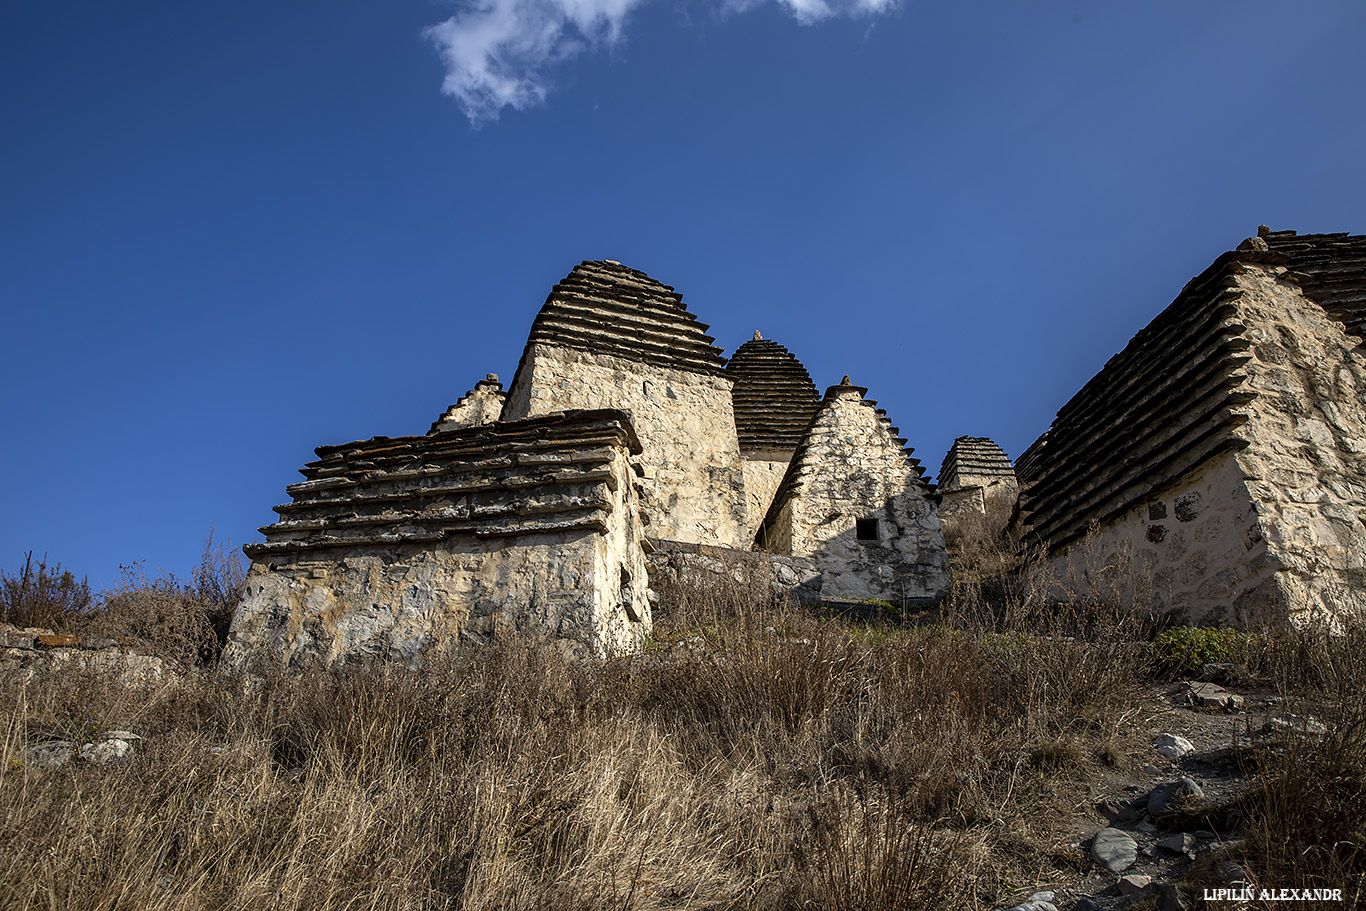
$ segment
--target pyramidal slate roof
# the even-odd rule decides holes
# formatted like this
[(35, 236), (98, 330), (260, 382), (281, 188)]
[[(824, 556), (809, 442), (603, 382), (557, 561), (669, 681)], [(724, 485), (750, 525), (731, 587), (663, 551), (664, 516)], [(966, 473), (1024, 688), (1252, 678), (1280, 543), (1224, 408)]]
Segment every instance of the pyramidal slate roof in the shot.
[[(860, 398), (860, 404), (874, 412), (876, 423), (900, 448), (900, 457), (905, 459), (923, 493), (932, 494), (935, 488), (923, 479), (925, 470), (919, 459), (913, 457), (914, 448), (906, 446), (906, 438), (901, 437), (899, 429), (891, 424), (885, 409), (877, 408), (877, 400), (867, 399), (867, 387), (853, 386), (847, 374), (840, 383), (829, 387), (817, 408), (817, 417), (813, 418), (809, 430), (816, 430), (820, 413), (832, 406), (837, 395), (847, 392), (856, 392)], [(820, 475), (824, 470), (811, 455), (811, 439), (809, 433), (803, 433), (801, 442), (795, 452), (755, 538), (756, 542), (762, 545), (765, 536), (787, 502), (798, 495), (806, 477)]]
[(1015, 480), (1015, 473), (1007, 456), (1000, 447), (988, 438), (962, 436), (955, 440), (941, 465), (938, 477), (938, 489), (942, 491), (977, 485), (983, 480), (998, 478)]
[(1148, 491), (1164, 486), (1222, 452), (1244, 448), (1248, 442), (1234, 431), (1249, 418), (1239, 407), (1256, 397), (1240, 367), (1251, 359), (1244, 326), (1232, 321), (1238, 311), (1231, 301), (1240, 293), (1231, 274), (1240, 263), (1283, 265), (1296, 275), (1305, 294), (1359, 338), (1366, 332), (1366, 237), (1342, 233), (1302, 235), (1263, 227), (1234, 251), (1224, 254), (1186, 285), (1177, 298), (1059, 410), (1052, 426), (1015, 461), (1022, 488), (1021, 511), (1025, 525), (1054, 550), (1082, 536), (1091, 521), (1105, 521), (1140, 502)]
[(796, 450), (820, 405), (820, 396), (807, 371), (797, 358), (782, 345), (762, 338), (756, 330), (754, 339), (740, 346), (725, 367), (726, 372), (734, 381), (732, 396), (739, 443), (742, 449), (759, 449)]
[(1319, 304), (1333, 317), (1343, 323), (1348, 332), (1360, 338), (1366, 338), (1366, 236), (1343, 233), (1298, 235), (1295, 231), (1272, 231), (1264, 227), (1258, 231), (1271, 252), (1289, 257), (1288, 267), (1301, 276), (1300, 284), (1305, 294)]
[(608, 355), (659, 366), (715, 375), (724, 374), (722, 349), (712, 344), (714, 338), (705, 334), (709, 326), (702, 323), (682, 304), (682, 294), (643, 273), (611, 261), (583, 261), (553, 288), (534, 321), (526, 347), (539, 343)]
[(1224, 254), (1185, 286), (1175, 300), (1145, 327), (1060, 409), (1050, 428), (1015, 461), (1021, 488), (1021, 519), (1027, 530), (1054, 551), (1083, 536), (1093, 521), (1105, 522), (1140, 503), (1152, 490), (1164, 487), (1218, 455), (1247, 445), (1233, 432), (1249, 418), (1238, 407), (1256, 397), (1246, 387), (1242, 366), (1252, 358), (1233, 301), (1240, 293), (1233, 276), (1242, 263), (1281, 264), (1285, 257), (1253, 246)]

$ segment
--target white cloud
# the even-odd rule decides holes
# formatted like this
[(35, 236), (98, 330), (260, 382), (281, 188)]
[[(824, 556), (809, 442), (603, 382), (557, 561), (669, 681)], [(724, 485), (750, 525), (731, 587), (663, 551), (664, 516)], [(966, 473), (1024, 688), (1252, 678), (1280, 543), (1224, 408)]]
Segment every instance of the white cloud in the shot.
[[(550, 89), (549, 72), (554, 66), (588, 50), (610, 46), (621, 39), (627, 15), (645, 0), (467, 0), (461, 12), (425, 30), (426, 37), (435, 44), (447, 70), (441, 91), (454, 98), (475, 128), (496, 120), (504, 107), (523, 110), (543, 102)], [(899, 0), (777, 0), (804, 26), (834, 17), (875, 15), (890, 10)], [(731, 10), (750, 8), (763, 0), (720, 0), (721, 5)]]
[(542, 102), (549, 89), (547, 69), (588, 49), (613, 44), (620, 38), (627, 13), (642, 0), (478, 0), (456, 15), (426, 30), (425, 35), (435, 43), (447, 69), (442, 91), (455, 99), (475, 127), (496, 119), (505, 106), (521, 110)]
[(897, 0), (835, 0), (831, 2), (824, 0), (779, 0), (801, 24), (808, 25), (837, 16), (854, 17), (873, 15), (889, 11), (896, 6)]

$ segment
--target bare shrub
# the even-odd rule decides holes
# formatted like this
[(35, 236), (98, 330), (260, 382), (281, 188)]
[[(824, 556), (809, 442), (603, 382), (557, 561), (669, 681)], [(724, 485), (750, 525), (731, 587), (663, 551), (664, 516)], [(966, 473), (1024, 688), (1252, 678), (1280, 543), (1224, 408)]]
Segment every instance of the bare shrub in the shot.
[(90, 588), (85, 578), (79, 580), (69, 571), (62, 569), (60, 563), (49, 566), (45, 555), (35, 563), (32, 551), (26, 553), (23, 567), (14, 576), (0, 569), (0, 622), (23, 627), (40, 627), (62, 629), (89, 609), (92, 600)]
[(214, 661), (226, 640), (228, 631), (245, 576), (245, 568), (235, 552), (215, 541), (212, 530), (188, 582), (166, 572), (150, 577), (141, 563), (121, 566), (122, 579), (116, 587), (103, 593), (98, 605), (83, 618), (86, 632), (145, 642), (156, 654), (189, 665)]

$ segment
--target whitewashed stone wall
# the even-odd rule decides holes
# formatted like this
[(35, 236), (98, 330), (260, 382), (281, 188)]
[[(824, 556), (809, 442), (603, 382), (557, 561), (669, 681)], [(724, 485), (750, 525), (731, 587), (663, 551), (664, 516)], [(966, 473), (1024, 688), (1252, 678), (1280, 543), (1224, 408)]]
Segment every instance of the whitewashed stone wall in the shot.
[(479, 381), (474, 388), (447, 409), (432, 426), (430, 433), (486, 424), (498, 421), (502, 415), (506, 395), (496, 374), (489, 373), (484, 380)]
[(648, 519), (647, 530), (652, 537), (737, 548), (748, 544), (745, 490), (728, 377), (668, 368), (569, 348), (533, 343), (528, 346), (503, 413), (506, 421), (572, 409), (611, 408), (628, 412), (644, 450), (638, 461), (643, 474), (642, 505)]
[[(1099, 528), (1049, 561), (1064, 595), (1084, 584), (1093, 595), (1099, 588), (1151, 593), (1151, 603), (1145, 606), (1180, 623), (1230, 625), (1256, 627), (1286, 614), (1276, 574), (1280, 562), (1269, 552), (1238, 456), (1228, 451), (1166, 489), (1155, 491), (1141, 504)], [(1093, 578), (1099, 572), (1112, 574), (1102, 583)]]
[[(567, 442), (540, 438), (556, 432), (555, 419), (356, 444), (354, 451), (341, 446), (307, 468), (314, 477), (291, 488), (295, 501), (278, 524), (263, 529), (268, 541), (245, 548), (253, 559), (223, 657), (232, 666), (263, 659), (295, 666), (395, 661), (416, 668), (425, 654), (519, 635), (544, 640), (575, 656), (634, 651), (647, 639), (652, 624), (631, 449), (606, 442), (620, 427), (589, 418), (562, 435)], [(375, 453), (389, 452), (387, 464)]]
[[(950, 580), (947, 555), (936, 509), (926, 496), (918, 474), (886, 420), (864, 401), (859, 387), (843, 386), (830, 389), (783, 486), (792, 485), (790, 493), (780, 491), (778, 511), (772, 516), (765, 540), (775, 552), (810, 557), (822, 575), (821, 598), (833, 601), (885, 600), (897, 604), (937, 601), (947, 593)], [(857, 520), (876, 520), (876, 540), (858, 541)]]
[(742, 464), (747, 510), (746, 540), (752, 540), (772, 504), (774, 497), (790, 463), (792, 453), (776, 451), (744, 452)]
[(1276, 622), (1304, 623), (1366, 613), (1366, 365), (1356, 340), (1302, 291), (1292, 275), (1281, 265), (1253, 261), (1232, 263), (1225, 299), (1233, 310), (1222, 322), (1246, 340), (1249, 360), (1235, 369), (1240, 396), (1228, 412), (1246, 419), (1227, 430), (1230, 447), (1098, 528), (1089, 537), (1054, 554), (1049, 560), (1059, 573), (1095, 570), (1087, 554), (1134, 555), (1133, 572), (1151, 576), (1153, 609), (1187, 623), (1228, 624), (1253, 628)]
[(1282, 564), (1277, 578), (1292, 622), (1366, 612), (1366, 425), (1366, 363), (1355, 339), (1302, 292), (1283, 267), (1246, 263), (1237, 269), (1238, 307), (1253, 358), (1246, 368), (1257, 397), (1247, 406), (1251, 419), (1240, 431), (1250, 444), (1239, 455), (1254, 500), (1268, 552)]
[[(305, 558), (253, 563), (231, 635), (227, 658), (230, 664), (239, 664), (252, 655), (268, 655), (290, 665), (395, 662), (416, 668), (425, 652), (524, 636), (549, 641), (576, 655), (634, 651), (644, 640), (649, 617), (643, 561), (630, 559), (618, 540), (582, 530), (571, 537), (545, 535), (527, 539), (456, 540), (439, 547), (411, 546), (350, 554), (338, 560)], [(623, 589), (619, 567), (640, 563)], [(635, 623), (620, 608), (623, 597), (638, 614)]]

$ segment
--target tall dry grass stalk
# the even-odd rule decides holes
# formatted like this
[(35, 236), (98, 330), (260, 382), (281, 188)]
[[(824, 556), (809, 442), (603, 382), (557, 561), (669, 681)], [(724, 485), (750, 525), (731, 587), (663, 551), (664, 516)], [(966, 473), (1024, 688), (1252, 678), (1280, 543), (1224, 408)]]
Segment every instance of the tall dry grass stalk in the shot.
[[(853, 624), (786, 603), (749, 569), (738, 567), (705, 586), (686, 581), (666, 591), (659, 607), (660, 644), (640, 656), (575, 664), (525, 642), (492, 648), (413, 673), (395, 670), (278, 676), (254, 683), (209, 673), (138, 691), (78, 677), (0, 682), (9, 711), (0, 785), (0, 904), (14, 908), (586, 908), (917, 908), (992, 902), (1020, 883), (1047, 881), (1076, 860), (1057, 844), (1051, 809), (1105, 752), (1113, 705), (1124, 698), (1125, 673), (1084, 659), (1093, 642), (1017, 631), (980, 637), (948, 625), (911, 629)], [(125, 764), (103, 768), (81, 762), (48, 771), (25, 761), (20, 745), (47, 736), (81, 741), (107, 728), (131, 729), (147, 738)]]
[(1282, 888), (1344, 888), (1344, 907), (1366, 907), (1366, 734), (1366, 622), (1348, 622), (1337, 628), (1280, 629), (1260, 639), (1260, 669), (1269, 674), (1282, 698), (1281, 709), (1303, 718), (1313, 717), (1323, 723), (1327, 734), (1296, 728), (1264, 741), (1250, 758), (1257, 786), (1243, 799), (1248, 817), (1247, 838), (1238, 856), (1257, 882)]
[[(661, 587), (656, 643), (640, 655), (580, 664), (521, 641), (408, 670), (313, 672), (249, 680), (208, 672), (135, 689), (92, 676), (0, 678), (4, 733), (0, 760), (0, 905), (6, 908), (343, 909), (903, 909), (986, 906), (1066, 878), (1084, 863), (1066, 830), (1079, 787), (1116, 754), (1121, 721), (1143, 683), (1144, 659), (1123, 605), (1095, 597), (1064, 613), (1046, 596), (1058, 583), (1036, 567), (1006, 567), (957, 592), (939, 622), (912, 628), (854, 622), (798, 606), (775, 594), (759, 563), (738, 562), (705, 580), (689, 575)], [(52, 736), (82, 742), (111, 727), (143, 734), (133, 758), (105, 767), (79, 762), (46, 770), (27, 760), (22, 747)], [(1345, 653), (1332, 685), (1344, 694), (1361, 681)], [(197, 648), (192, 626), (180, 648)], [(1268, 832), (1283, 825), (1268, 809)]]

